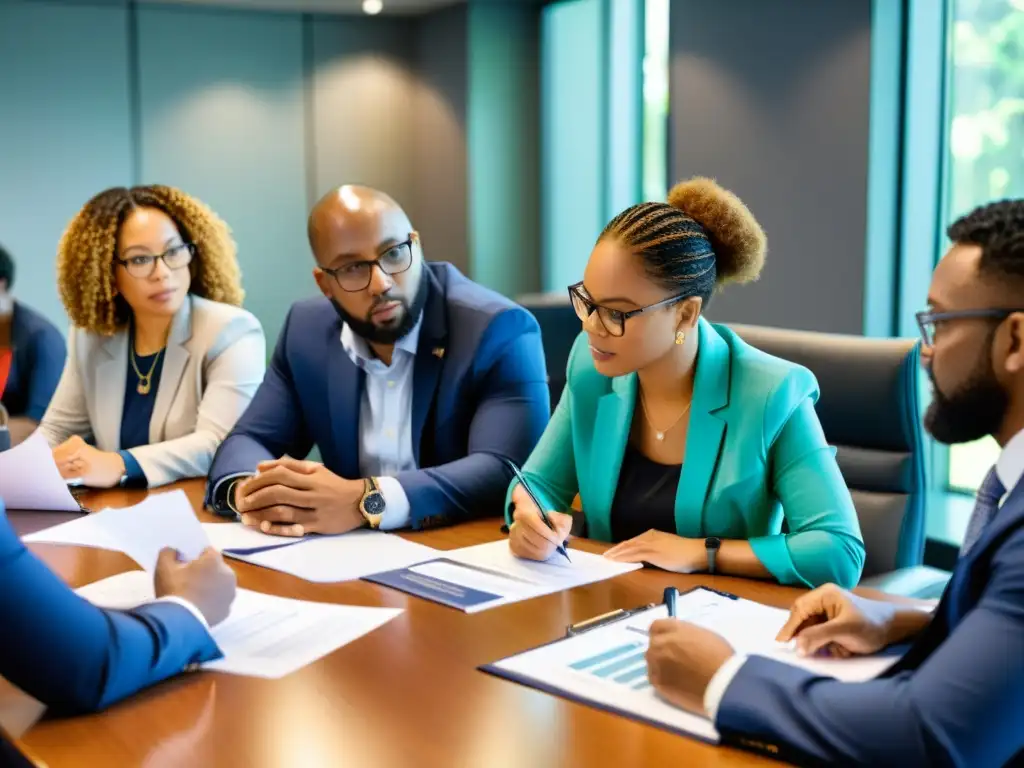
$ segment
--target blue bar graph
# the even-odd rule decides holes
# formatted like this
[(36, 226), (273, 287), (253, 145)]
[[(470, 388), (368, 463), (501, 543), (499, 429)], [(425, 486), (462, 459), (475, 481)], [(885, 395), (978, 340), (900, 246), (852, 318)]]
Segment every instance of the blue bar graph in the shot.
[(646, 678), (642, 681), (630, 687), (636, 690), (643, 690), (651, 686), (649, 682)]
[(627, 671), (627, 672), (614, 678), (614, 681), (618, 683), (627, 684), (642, 678), (646, 684), (646, 675), (647, 669), (646, 664), (643, 664)]
[(593, 670), (593, 674), (602, 678), (607, 678), (621, 671), (634, 666), (639, 662), (643, 661), (645, 657), (645, 652), (640, 652), (620, 659), (612, 663)]
[(641, 643), (632, 643), (617, 647), (597, 655), (574, 662), (568, 666), (575, 670), (584, 670), (622, 656), (641, 646)]

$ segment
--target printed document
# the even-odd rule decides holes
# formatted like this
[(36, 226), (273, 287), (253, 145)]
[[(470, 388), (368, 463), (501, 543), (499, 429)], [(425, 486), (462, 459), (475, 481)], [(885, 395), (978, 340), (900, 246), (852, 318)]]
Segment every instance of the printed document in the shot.
[[(381, 626), (402, 613), (400, 609), (349, 606), (290, 599), (239, 589), (228, 617), (212, 629), (211, 634), (223, 654), (223, 658), (204, 663), (202, 668), (235, 674), (266, 678), (279, 678), (296, 671)], [(132, 570), (80, 588), (78, 594), (99, 606), (114, 609), (132, 608), (154, 599), (152, 575)]]
[(398, 570), (375, 573), (367, 577), (368, 581), (388, 586), (471, 613), (607, 579), (641, 568), (641, 564), (618, 563), (599, 555), (579, 550), (569, 550), (571, 562), (556, 552), (546, 561), (540, 562), (521, 559), (512, 554), (505, 539), (446, 552), (439, 558)]
[[(648, 629), (654, 620), (667, 617), (665, 605), (658, 605), (628, 617), (513, 656), (482, 668), (487, 672), (660, 727), (717, 743), (719, 736), (712, 722), (668, 704), (656, 695), (647, 678), (645, 655), (648, 645)], [(803, 658), (797, 655), (790, 644), (776, 643), (775, 638), (790, 612), (742, 599), (737, 599), (699, 588), (680, 596), (677, 602), (677, 617), (712, 630), (723, 636), (738, 653), (763, 656), (849, 682), (871, 679), (886, 670), (898, 658), (891, 655), (841, 659), (819, 657)]]

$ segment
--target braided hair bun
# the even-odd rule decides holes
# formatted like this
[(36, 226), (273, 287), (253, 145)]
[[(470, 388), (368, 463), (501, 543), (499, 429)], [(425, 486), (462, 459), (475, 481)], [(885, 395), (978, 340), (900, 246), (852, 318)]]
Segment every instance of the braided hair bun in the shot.
[(706, 232), (714, 251), (718, 285), (753, 282), (760, 276), (766, 256), (767, 240), (765, 232), (747, 207), (736, 195), (720, 186), (711, 178), (697, 177), (676, 184), (669, 192), (668, 203), (700, 224)]

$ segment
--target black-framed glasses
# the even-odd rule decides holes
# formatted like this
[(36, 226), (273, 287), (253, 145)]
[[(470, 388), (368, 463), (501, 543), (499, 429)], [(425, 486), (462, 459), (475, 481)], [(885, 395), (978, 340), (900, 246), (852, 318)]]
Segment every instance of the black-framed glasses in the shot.
[(364, 290), (369, 286), (375, 266), (387, 275), (392, 276), (407, 271), (412, 265), (412, 244), (418, 241), (418, 233), (412, 232), (406, 241), (388, 247), (379, 254), (377, 259), (352, 261), (335, 268), (321, 267), (322, 271), (331, 275), (345, 292), (356, 292)]
[(622, 311), (606, 307), (595, 303), (582, 292), (583, 283), (579, 282), (568, 287), (569, 295), (574, 309), (579, 319), (584, 323), (596, 311), (598, 318), (609, 335), (619, 337), (623, 336), (626, 320), (652, 310), (673, 304), (688, 298), (688, 295), (677, 295), (649, 305), (630, 311)]
[(170, 270), (176, 270), (188, 266), (192, 261), (195, 251), (195, 246), (190, 243), (180, 243), (171, 247), (161, 254), (134, 255), (123, 259), (119, 258), (115, 260), (133, 277), (143, 279), (150, 277), (155, 272), (157, 262), (161, 259)]
[(1024, 309), (969, 309), (962, 310), (939, 312), (916, 312), (916, 318), (921, 334), (924, 345), (929, 347), (934, 344), (935, 331), (941, 324), (952, 320), (965, 319), (986, 319), (1001, 322), (1014, 313), (1024, 312)]

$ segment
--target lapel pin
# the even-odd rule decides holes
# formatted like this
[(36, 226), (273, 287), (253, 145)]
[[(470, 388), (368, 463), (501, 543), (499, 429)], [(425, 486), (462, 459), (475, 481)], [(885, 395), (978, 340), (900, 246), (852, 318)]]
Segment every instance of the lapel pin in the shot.
[(443, 359), (446, 350), (442, 347), (437, 347), (433, 349), (432, 354), (439, 359)]

